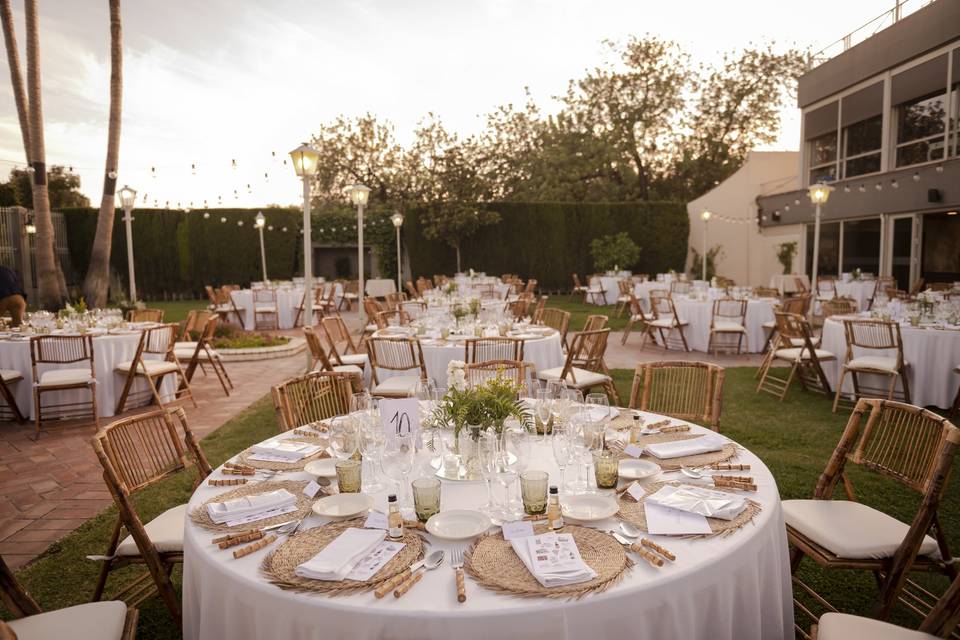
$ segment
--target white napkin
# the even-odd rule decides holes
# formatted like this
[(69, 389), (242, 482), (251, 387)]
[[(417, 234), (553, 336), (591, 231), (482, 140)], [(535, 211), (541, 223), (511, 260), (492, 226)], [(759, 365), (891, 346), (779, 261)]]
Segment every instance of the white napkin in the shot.
[(252, 447), (251, 452), (255, 454), (261, 454), (290, 461), (295, 462), (315, 454), (323, 448), (317, 445), (305, 443), (274, 439), (265, 441)]
[(297, 504), (296, 496), (284, 489), (232, 499), (221, 503), (214, 502), (207, 505), (207, 510), (210, 517), (215, 523), (220, 524), (259, 513)]
[(712, 434), (690, 439), (646, 445), (645, 449), (650, 454), (660, 459), (668, 459), (722, 450), (727, 441), (721, 437)]
[(308, 561), (296, 567), (295, 572), (299, 576), (313, 579), (335, 581), (342, 580), (352, 571), (355, 566), (375, 549), (384, 539), (386, 532), (380, 529), (370, 529), (350, 528), (343, 532), (320, 552)]
[(561, 586), (589, 581), (596, 577), (597, 573), (584, 563), (572, 535), (564, 534), (547, 533), (540, 535), (516, 538), (510, 541), (515, 552), (533, 576), (545, 587)]
[(732, 520), (746, 508), (746, 502), (743, 498), (730, 493), (711, 490), (703, 487), (688, 485), (673, 486), (666, 485), (653, 494), (647, 496), (646, 500), (662, 506), (725, 520)]

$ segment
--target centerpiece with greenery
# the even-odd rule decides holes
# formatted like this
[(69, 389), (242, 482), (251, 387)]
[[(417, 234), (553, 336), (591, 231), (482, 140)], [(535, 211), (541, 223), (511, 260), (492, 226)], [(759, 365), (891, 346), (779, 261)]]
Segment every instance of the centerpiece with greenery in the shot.
[(454, 317), (457, 328), (458, 326), (459, 328), (461, 319), (468, 315), (468, 311), (462, 304), (457, 303), (451, 306), (451, 315)]
[(786, 242), (777, 245), (777, 258), (783, 269), (783, 274), (787, 275), (791, 273), (793, 268), (793, 261), (798, 249), (798, 242)]
[(590, 252), (596, 269), (600, 272), (604, 272), (612, 270), (618, 270), (621, 266), (628, 269), (632, 269), (639, 259), (640, 249), (626, 232), (621, 232), (615, 235), (607, 235), (593, 239), (590, 244)]

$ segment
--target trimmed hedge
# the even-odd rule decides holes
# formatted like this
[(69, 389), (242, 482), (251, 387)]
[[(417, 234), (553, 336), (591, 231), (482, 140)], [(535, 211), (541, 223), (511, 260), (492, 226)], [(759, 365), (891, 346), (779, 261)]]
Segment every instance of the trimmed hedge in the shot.
[[(590, 253), (590, 241), (596, 237), (625, 231), (642, 248), (636, 265), (618, 265), (623, 269), (631, 269), (635, 272), (653, 274), (671, 269), (683, 270), (687, 252), (689, 221), (685, 205), (679, 202), (589, 203), (524, 203), (508, 202), (482, 205), (501, 214), (501, 223), (482, 228), (465, 242), (462, 248), (461, 263), (464, 269), (472, 268), (495, 275), (507, 272), (538, 279), (538, 286), (548, 290), (567, 290), (572, 286), (571, 274), (575, 272), (582, 276), (595, 271)], [(436, 273), (452, 273), (455, 269), (455, 250), (444, 244), (423, 238), (419, 217), (416, 210), (409, 212), (404, 224), (404, 237), (414, 276), (430, 276)]]

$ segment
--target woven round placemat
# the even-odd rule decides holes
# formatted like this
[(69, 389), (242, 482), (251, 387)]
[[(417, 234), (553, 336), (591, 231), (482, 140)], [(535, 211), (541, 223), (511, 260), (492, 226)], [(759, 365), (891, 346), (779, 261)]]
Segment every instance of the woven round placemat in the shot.
[[(316, 460), (329, 457), (329, 453), (322, 449), (314, 455), (306, 457), (296, 462), (288, 462), (266, 461), (251, 459), (249, 456), (254, 453), (251, 447), (238, 454), (238, 460), (240, 463), (253, 468), (260, 469), (284, 471), (302, 471), (307, 463)], [(302, 443), (314, 445), (326, 446), (326, 440), (319, 438), (312, 438), (300, 436), (298, 437), (289, 439), (290, 442)]]
[[(664, 470), (675, 470), (685, 466), (690, 467), (708, 465), (726, 461), (736, 456), (738, 452), (738, 446), (732, 443), (728, 443), (719, 451), (710, 452), (699, 454), (668, 459), (660, 459), (645, 453), (642, 457), (656, 462)], [(703, 434), (677, 433), (655, 434), (640, 437), (636, 443), (638, 447), (642, 448), (650, 444), (687, 440), (699, 437)], [(623, 452), (624, 444), (617, 442), (612, 442), (607, 446), (617, 454), (620, 459), (627, 459), (632, 457)]]
[(344, 580), (340, 581), (326, 581), (300, 577), (295, 572), (296, 567), (312, 558), (348, 528), (362, 528), (365, 519), (357, 518), (349, 520), (331, 523), (302, 532), (282, 543), (262, 561), (260, 571), (269, 581), (282, 589), (301, 592), (314, 592), (334, 596), (345, 595), (374, 589), (380, 584), (395, 576), (423, 557), (426, 543), (419, 535), (407, 530), (402, 541), (406, 545), (367, 581)]
[[(694, 534), (678, 537), (687, 538), (706, 538), (721, 535), (729, 535), (735, 532), (754, 519), (762, 510), (761, 506), (753, 500), (746, 499), (747, 508), (732, 520), (726, 520), (708, 517), (706, 519), (711, 529), (712, 534)], [(643, 502), (634, 501), (632, 497), (625, 493), (621, 497), (619, 501), (619, 512), (618, 517), (634, 525), (644, 532), (648, 532)], [(642, 486), (647, 496), (654, 493), (667, 484), (678, 487), (680, 483), (673, 482), (669, 483), (660, 482)], [(720, 487), (709, 487), (713, 490), (734, 492)]]
[[(580, 598), (588, 594), (605, 590), (620, 580), (633, 565), (625, 550), (612, 536), (598, 530), (572, 525), (568, 525), (558, 532), (572, 534), (584, 562), (598, 573), (597, 577), (588, 582), (570, 585), (548, 588), (540, 584), (515, 553), (510, 542), (503, 540), (502, 533), (488, 534), (477, 539), (465, 554), (464, 568), (480, 585), (495, 592), (521, 597)], [(546, 526), (540, 525), (534, 528), (537, 534), (548, 532)]]
[[(310, 513), (314, 499), (309, 498), (302, 493), (308, 481), (266, 481), (252, 484), (244, 485), (209, 499), (189, 514), (192, 521), (199, 526), (212, 531), (228, 531), (260, 528), (303, 518)], [(275, 491), (281, 489), (285, 489), (297, 497), (297, 510), (277, 516), (233, 527), (214, 523), (207, 512), (206, 505), (215, 502), (222, 502), (229, 499)]]

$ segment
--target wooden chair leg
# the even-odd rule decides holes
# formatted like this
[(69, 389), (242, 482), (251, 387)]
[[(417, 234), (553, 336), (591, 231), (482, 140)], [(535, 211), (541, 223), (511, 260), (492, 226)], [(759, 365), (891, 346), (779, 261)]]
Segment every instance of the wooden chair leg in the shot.
[[(113, 560), (107, 560), (103, 562), (94, 591), (91, 602), (98, 602), (102, 596), (109, 574), (112, 568)], [(109, 557), (113, 556), (119, 543), (120, 535), (123, 526), (120, 518), (117, 518), (111, 537), (107, 551), (105, 555)]]
[(900, 372), (900, 377), (904, 395), (904, 402), (911, 405), (911, 396), (907, 374), (905, 366)]
[(135, 375), (137, 367), (137, 363), (134, 363), (127, 375), (123, 390), (115, 408), (115, 415), (118, 415), (122, 413), (124, 408), (131, 388), (135, 379)]
[(19, 423), (24, 423), (25, 419), (18, 406), (14, 397), (6, 384), (0, 384), (0, 395), (9, 407), (14, 419)]
[(39, 387), (34, 387), (34, 409), (35, 431), (34, 440), (38, 440), (42, 422), (42, 413), (41, 392)]
[(631, 318), (628, 323), (624, 330), (621, 340), (621, 344), (625, 346), (628, 336), (632, 330), (635, 321)]
[(686, 340), (684, 330), (682, 325), (677, 327), (680, 334), (681, 340), (685, 351), (688, 352), (690, 351), (688, 344)]
[(833, 405), (832, 410), (833, 413), (836, 413), (838, 406), (843, 386), (843, 384), (847, 371), (845, 367), (842, 366), (840, 376), (837, 382)]

